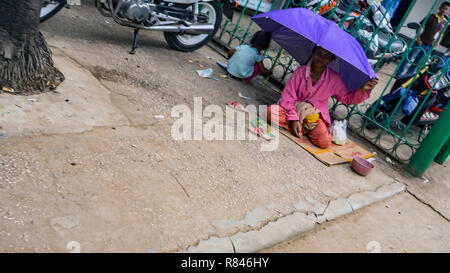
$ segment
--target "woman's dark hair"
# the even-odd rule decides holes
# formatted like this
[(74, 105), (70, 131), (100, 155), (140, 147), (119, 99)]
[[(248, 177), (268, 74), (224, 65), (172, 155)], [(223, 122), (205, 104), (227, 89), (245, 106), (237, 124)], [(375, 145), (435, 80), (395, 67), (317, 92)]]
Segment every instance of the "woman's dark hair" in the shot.
[[(313, 55), (315, 51), (319, 48), (320, 48), (320, 46), (316, 44), (312, 50)], [(332, 55), (331, 61), (332, 61), (337, 57), (332, 53), (330, 52)]]
[(260, 30), (261, 31), (257, 31), (253, 36), (250, 41), (250, 44), (253, 46), (257, 46), (261, 47), (262, 50), (267, 50), (269, 46), (271, 39), (271, 34), (267, 32)]

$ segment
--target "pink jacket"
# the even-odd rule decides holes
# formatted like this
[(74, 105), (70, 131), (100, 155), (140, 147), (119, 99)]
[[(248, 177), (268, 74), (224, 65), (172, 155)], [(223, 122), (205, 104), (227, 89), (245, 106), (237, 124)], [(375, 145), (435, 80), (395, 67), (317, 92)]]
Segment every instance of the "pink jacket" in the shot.
[(362, 91), (358, 90), (351, 91), (347, 90), (338, 73), (329, 68), (324, 71), (314, 87), (312, 85), (312, 80), (310, 76), (311, 67), (309, 63), (295, 70), (285, 87), (282, 93), (280, 104), (286, 111), (287, 120), (299, 120), (294, 104), (299, 101), (307, 101), (320, 110), (322, 118), (328, 127), (330, 127), (330, 116), (328, 110), (328, 100), (332, 95), (339, 101), (346, 104), (358, 104), (369, 98), (370, 92), (363, 93)]

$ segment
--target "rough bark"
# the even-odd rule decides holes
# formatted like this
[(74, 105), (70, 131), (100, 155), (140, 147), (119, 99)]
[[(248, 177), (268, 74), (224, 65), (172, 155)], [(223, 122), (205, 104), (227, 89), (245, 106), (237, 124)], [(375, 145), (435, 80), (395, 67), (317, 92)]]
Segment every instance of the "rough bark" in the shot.
[(0, 0), (0, 92), (6, 92), (23, 95), (35, 94), (45, 92), (56, 88), (64, 79), (64, 75), (54, 66), (51, 52), (43, 36), (39, 31), (39, 19), (41, 4), (41, 0)]

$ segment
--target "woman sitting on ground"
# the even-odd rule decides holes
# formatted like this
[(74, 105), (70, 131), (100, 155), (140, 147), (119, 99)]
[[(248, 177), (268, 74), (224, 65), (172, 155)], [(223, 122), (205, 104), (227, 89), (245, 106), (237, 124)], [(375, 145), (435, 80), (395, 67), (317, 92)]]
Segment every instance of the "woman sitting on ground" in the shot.
[(378, 79), (373, 79), (368, 81), (358, 90), (351, 91), (346, 88), (338, 73), (328, 68), (328, 64), (335, 59), (335, 56), (330, 52), (318, 46), (313, 49), (312, 61), (296, 70), (292, 75), (285, 87), (283, 91), (279, 105), (275, 104), (268, 107), (267, 112), (267, 117), (268, 121), (272, 122), (271, 115), (278, 116), (278, 125), (286, 129), (290, 129), (295, 136), (307, 135), (311, 142), (315, 145), (323, 149), (328, 148), (331, 144), (331, 137), (328, 131), (330, 125), (330, 116), (328, 110), (328, 100), (332, 95), (339, 101), (345, 104), (358, 104), (370, 97), (370, 91), (378, 84)]

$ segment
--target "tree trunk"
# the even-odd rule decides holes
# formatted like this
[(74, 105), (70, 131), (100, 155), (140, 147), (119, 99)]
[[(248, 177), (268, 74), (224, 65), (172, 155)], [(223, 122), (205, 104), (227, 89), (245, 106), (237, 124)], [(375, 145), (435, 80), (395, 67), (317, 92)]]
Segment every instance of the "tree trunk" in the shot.
[(48, 91), (54, 89), (64, 80), (64, 76), (59, 70), (54, 67), (51, 53), (42, 34), (38, 30), (41, 5), (41, 0), (0, 0), (0, 91), (23, 95), (35, 94)]

